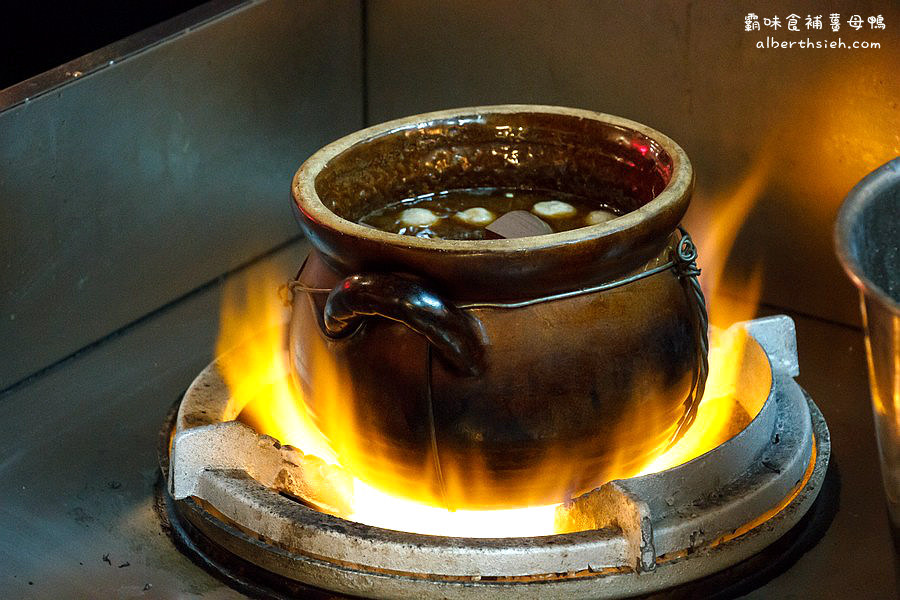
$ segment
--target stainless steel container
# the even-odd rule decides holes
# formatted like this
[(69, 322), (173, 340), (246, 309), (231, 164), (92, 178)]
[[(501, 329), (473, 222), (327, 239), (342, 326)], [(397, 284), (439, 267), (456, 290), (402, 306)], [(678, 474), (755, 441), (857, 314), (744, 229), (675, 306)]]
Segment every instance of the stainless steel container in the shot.
[(860, 306), (865, 329), (871, 396), (882, 471), (892, 525), (895, 533), (900, 532), (900, 156), (872, 172), (851, 190), (842, 207), (836, 223), (835, 240), (838, 256), (848, 274), (860, 291)]

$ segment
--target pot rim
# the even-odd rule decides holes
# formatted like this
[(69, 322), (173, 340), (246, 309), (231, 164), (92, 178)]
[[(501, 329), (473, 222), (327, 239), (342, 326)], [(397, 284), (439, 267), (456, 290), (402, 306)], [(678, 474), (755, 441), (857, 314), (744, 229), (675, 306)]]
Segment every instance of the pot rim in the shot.
[[(391, 246), (447, 253), (510, 253), (563, 246), (589, 239), (597, 239), (621, 234), (666, 213), (679, 203), (687, 204), (693, 185), (693, 168), (684, 150), (669, 137), (656, 130), (626, 118), (588, 110), (548, 105), (506, 104), (465, 107), (418, 114), (374, 125), (341, 138), (318, 150), (303, 163), (292, 180), (292, 196), (297, 207), (309, 222), (337, 233)], [(507, 239), (469, 240), (427, 239), (387, 232), (364, 226), (339, 216), (322, 202), (315, 187), (317, 177), (331, 160), (352, 147), (391, 133), (433, 126), (437, 121), (455, 120), (461, 124), (477, 120), (484, 116), (517, 113), (554, 114), (598, 121), (626, 130), (634, 131), (654, 141), (668, 154), (672, 162), (672, 172), (666, 187), (651, 200), (639, 208), (604, 223), (545, 235)]]
[(891, 188), (900, 188), (900, 156), (882, 165), (867, 175), (851, 189), (840, 208), (834, 230), (834, 242), (838, 259), (848, 276), (860, 291), (866, 295), (877, 299), (878, 303), (896, 314), (900, 314), (900, 303), (893, 299), (882, 286), (878, 285), (867, 276), (852, 248), (851, 240), (853, 227), (869, 204)]

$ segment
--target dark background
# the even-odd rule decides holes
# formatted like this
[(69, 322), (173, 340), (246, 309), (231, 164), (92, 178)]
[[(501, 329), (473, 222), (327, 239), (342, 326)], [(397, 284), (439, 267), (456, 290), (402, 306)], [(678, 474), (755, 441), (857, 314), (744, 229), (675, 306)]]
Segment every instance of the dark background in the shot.
[(103, 0), (93, 0), (86, 2), (77, 1), (69, 3), (42, 1), (19, 2), (14, 13), (0, 19), (0, 56), (5, 57), (0, 64), (0, 90), (60, 65), (202, 4), (204, 0), (157, 0), (142, 2)]

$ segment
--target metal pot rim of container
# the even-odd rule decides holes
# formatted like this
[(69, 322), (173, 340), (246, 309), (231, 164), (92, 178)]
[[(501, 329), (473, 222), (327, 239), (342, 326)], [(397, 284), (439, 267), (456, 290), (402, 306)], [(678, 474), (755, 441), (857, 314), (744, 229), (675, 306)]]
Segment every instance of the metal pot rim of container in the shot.
[(872, 296), (883, 306), (890, 309), (894, 314), (900, 314), (900, 302), (894, 298), (878, 283), (872, 280), (860, 262), (858, 253), (854, 247), (853, 232), (854, 225), (859, 221), (863, 213), (871, 208), (872, 203), (877, 202), (890, 187), (900, 188), (900, 156), (873, 171), (856, 184), (848, 194), (841, 207), (835, 224), (834, 237), (837, 256), (842, 266), (855, 285), (867, 295)]

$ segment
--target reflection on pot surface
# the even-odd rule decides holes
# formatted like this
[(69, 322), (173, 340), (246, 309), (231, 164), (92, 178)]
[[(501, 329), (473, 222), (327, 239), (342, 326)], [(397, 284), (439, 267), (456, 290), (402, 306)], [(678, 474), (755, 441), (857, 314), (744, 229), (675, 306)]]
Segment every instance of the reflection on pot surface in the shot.
[[(295, 175), (293, 192), (303, 228), (314, 249), (294, 284), (290, 347), (293, 373), (316, 422), (340, 460), (364, 481), (418, 501), (448, 508), (504, 508), (558, 502), (589, 489), (618, 472), (640, 469), (647, 457), (660, 454), (691, 425), (707, 374), (706, 312), (696, 279), (696, 253), (688, 235), (677, 228), (690, 200), (693, 173), (683, 150), (659, 132), (620, 118), (585, 111), (548, 107), (504, 106), (434, 113), (380, 125), (343, 138), (314, 154)], [(619, 217), (561, 232), (510, 239), (462, 240), (424, 239), (362, 226), (358, 221), (403, 199), (456, 190), (487, 189), (521, 190), (501, 199), (514, 210), (518, 199), (547, 190), (583, 201), (583, 221), (592, 209), (608, 209)], [(548, 221), (562, 216), (569, 202), (542, 199), (532, 204), (529, 213)], [(409, 218), (438, 214), (430, 210)]]

